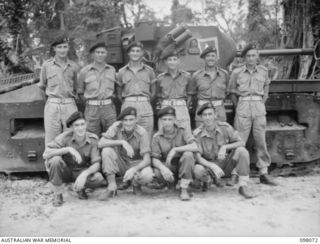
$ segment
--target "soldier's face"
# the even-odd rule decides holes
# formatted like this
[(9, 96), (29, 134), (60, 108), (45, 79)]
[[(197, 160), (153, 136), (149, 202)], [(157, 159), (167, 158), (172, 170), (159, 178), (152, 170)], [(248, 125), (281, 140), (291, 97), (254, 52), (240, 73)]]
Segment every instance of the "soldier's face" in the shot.
[(175, 116), (171, 115), (165, 115), (160, 119), (161, 121), (161, 123), (163, 127), (165, 130), (169, 130), (173, 128), (174, 126), (175, 120)]
[(214, 124), (216, 118), (214, 109), (210, 108), (207, 109), (202, 112), (202, 119), (205, 126), (210, 126)]
[(245, 56), (245, 61), (246, 59), (247, 64), (253, 65), (257, 64), (259, 57), (258, 51), (254, 49), (250, 50), (249, 50)]
[(180, 63), (180, 59), (176, 56), (170, 56), (172, 57), (168, 57), (165, 61), (166, 66), (170, 69), (175, 70), (173, 69), (177, 69), (177, 68)]
[(107, 54), (107, 50), (103, 47), (98, 47), (100, 48), (96, 48), (93, 54), (93, 58), (95, 62), (100, 63), (104, 63), (106, 60)]
[(143, 50), (139, 47), (132, 47), (129, 52), (128, 54), (131, 61), (140, 61), (142, 58), (144, 54)]
[(136, 116), (134, 115), (128, 115), (124, 117), (122, 121), (123, 126), (126, 132), (127, 131), (132, 131), (134, 128), (136, 124), (137, 120)]
[(75, 121), (72, 125), (73, 130), (75, 135), (79, 137), (83, 137), (85, 135), (87, 126), (86, 123), (87, 122), (83, 119), (79, 119)]
[(63, 58), (67, 57), (67, 56), (69, 49), (69, 44), (67, 43), (63, 43), (59, 44), (54, 47), (55, 55), (59, 57), (59, 58)]
[(216, 53), (215, 52), (212, 52), (208, 53), (205, 57), (205, 63), (207, 67), (212, 67), (216, 66), (218, 59), (218, 57)]

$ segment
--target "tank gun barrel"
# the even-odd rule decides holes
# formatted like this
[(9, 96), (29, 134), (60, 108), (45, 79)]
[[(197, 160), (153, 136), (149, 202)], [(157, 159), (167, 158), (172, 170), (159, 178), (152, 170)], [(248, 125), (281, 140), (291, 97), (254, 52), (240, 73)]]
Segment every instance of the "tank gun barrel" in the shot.
[[(298, 48), (294, 49), (265, 49), (259, 50), (260, 57), (261, 56), (278, 56), (297, 55), (313, 55), (314, 53), (315, 48)], [(237, 51), (236, 57), (241, 57), (241, 51)]]

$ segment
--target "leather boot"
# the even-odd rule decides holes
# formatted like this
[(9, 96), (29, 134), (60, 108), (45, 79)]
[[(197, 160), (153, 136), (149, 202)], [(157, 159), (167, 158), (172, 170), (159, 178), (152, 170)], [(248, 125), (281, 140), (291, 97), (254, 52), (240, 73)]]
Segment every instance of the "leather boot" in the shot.
[(238, 176), (236, 174), (232, 174), (229, 180), (228, 180), (226, 185), (229, 186), (233, 186), (237, 184), (238, 182)]
[(79, 199), (84, 200), (88, 199), (88, 195), (86, 193), (84, 189), (77, 192), (77, 194)]
[(271, 176), (270, 176), (266, 174), (262, 174), (264, 175), (260, 175), (260, 183), (269, 185), (273, 186), (277, 186), (278, 185)]
[(115, 190), (111, 190), (107, 189), (101, 193), (98, 197), (98, 200), (102, 201), (106, 201), (110, 198), (112, 198), (116, 196), (117, 195), (117, 191)]
[(53, 202), (52, 203), (54, 207), (58, 207), (62, 205), (63, 203), (63, 195), (61, 194), (54, 194)]
[(187, 188), (181, 188), (180, 193), (180, 199), (183, 201), (188, 201), (190, 200), (190, 196), (188, 192)]
[(119, 190), (124, 190), (128, 189), (131, 185), (131, 181), (125, 181), (127, 182), (122, 182), (118, 187)]
[(247, 199), (253, 198), (257, 196), (255, 195), (249, 191), (248, 187), (246, 186), (240, 186), (239, 189), (239, 194), (246, 198)]

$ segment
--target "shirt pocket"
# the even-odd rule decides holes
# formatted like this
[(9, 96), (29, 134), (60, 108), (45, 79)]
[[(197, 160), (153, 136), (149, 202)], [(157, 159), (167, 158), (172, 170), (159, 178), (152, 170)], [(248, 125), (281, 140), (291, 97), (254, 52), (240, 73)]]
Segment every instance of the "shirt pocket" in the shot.
[(87, 77), (86, 76), (84, 83), (85, 81), (85, 90), (90, 93), (97, 91), (99, 88), (98, 80), (97, 79), (95, 75), (91, 75)]
[(48, 87), (51, 88), (56, 87), (59, 83), (59, 71), (54, 69), (49, 69), (47, 73), (47, 77)]
[(255, 90), (256, 91), (260, 93), (263, 93), (264, 91), (265, 79), (262, 75), (258, 74), (256, 75), (255, 75), (254, 79), (253, 86)]
[(242, 92), (245, 92), (250, 90), (249, 88), (250, 76), (245, 74), (242, 74), (238, 76), (237, 82), (238, 86), (238, 90)]

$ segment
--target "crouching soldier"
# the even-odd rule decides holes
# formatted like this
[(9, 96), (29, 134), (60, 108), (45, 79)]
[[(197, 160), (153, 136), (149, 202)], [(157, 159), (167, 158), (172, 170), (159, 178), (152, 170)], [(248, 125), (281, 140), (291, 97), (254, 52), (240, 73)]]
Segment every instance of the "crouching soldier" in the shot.
[(94, 188), (105, 184), (105, 181), (101, 173), (99, 173), (101, 161), (100, 154), (97, 145), (98, 141), (98, 137), (94, 134), (86, 131), (86, 122), (82, 113), (80, 112), (75, 112), (67, 119), (66, 123), (67, 127), (71, 127), (71, 129), (59, 135), (51, 142), (47, 146), (43, 156), (47, 170), (49, 174), (49, 179), (52, 184), (54, 193), (53, 206), (60, 206), (63, 202), (63, 183), (74, 182), (74, 188), (78, 195), (79, 199), (87, 199), (88, 197), (85, 191), (86, 187)]
[(154, 166), (157, 179), (161, 182), (176, 183), (180, 180), (180, 187), (181, 191), (180, 196), (181, 200), (189, 200), (190, 196), (188, 192), (188, 187), (192, 179), (192, 173), (195, 163), (195, 159), (192, 153), (198, 151), (194, 138), (188, 129), (176, 125), (176, 112), (174, 108), (170, 106), (163, 108), (158, 112), (158, 118), (162, 125), (158, 132), (153, 136), (152, 145), (152, 165)]
[(120, 114), (117, 121), (108, 129), (106, 133), (103, 133), (98, 145), (102, 150), (102, 171), (108, 182), (108, 189), (99, 196), (99, 200), (106, 200), (111, 197), (114, 197), (117, 193), (116, 175), (123, 176), (123, 184), (118, 188), (121, 190), (126, 190), (132, 183), (134, 194), (141, 193), (141, 185), (146, 184), (152, 181), (154, 175), (150, 165), (150, 143), (149, 136), (146, 130), (137, 124), (137, 110), (132, 107), (126, 107)]
[(195, 165), (194, 170), (195, 178), (203, 182), (206, 189), (207, 183), (211, 181), (210, 177), (220, 178), (225, 175), (229, 176), (234, 168), (239, 176), (239, 193), (246, 198), (250, 198), (254, 197), (247, 187), (247, 184), (249, 180), (249, 153), (244, 147), (244, 143), (238, 134), (228, 123), (216, 121), (216, 115), (214, 106), (208, 102), (201, 106), (198, 111), (198, 115), (202, 118), (204, 124), (199, 127), (194, 132), (198, 146), (199, 151), (196, 155), (197, 164)]

